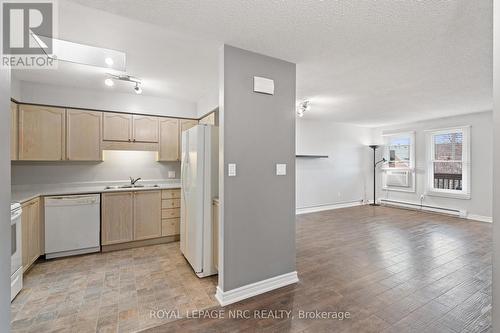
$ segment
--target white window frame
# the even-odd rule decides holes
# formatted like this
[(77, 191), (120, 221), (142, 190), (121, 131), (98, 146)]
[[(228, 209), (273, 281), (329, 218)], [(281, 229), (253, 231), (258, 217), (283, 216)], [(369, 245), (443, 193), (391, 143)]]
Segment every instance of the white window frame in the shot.
[[(383, 172), (382, 175), (382, 181), (383, 185), (382, 189), (387, 191), (406, 192), (415, 192), (416, 156), (416, 146), (415, 148), (416, 132), (414, 131), (404, 131), (400, 132), (383, 133), (382, 135), (384, 144), (384, 148), (383, 155), (387, 161), (383, 164), (381, 168)], [(389, 157), (388, 144), (392, 138), (410, 138), (410, 152), (409, 157), (410, 159), (408, 167), (389, 167)], [(411, 184), (410, 187), (395, 187), (387, 185), (386, 177), (388, 171), (407, 171), (411, 174), (409, 175)]]
[[(470, 139), (471, 125), (463, 126), (429, 130), (426, 131), (427, 168), (427, 178), (426, 195), (463, 199), (470, 199), (471, 177), (471, 148)], [(435, 155), (434, 137), (438, 135), (447, 134), (450, 133), (462, 133), (462, 160), (450, 161), (443, 161), (446, 162), (462, 162), (462, 190), (439, 189), (434, 187), (434, 162), (440, 162), (434, 159)]]

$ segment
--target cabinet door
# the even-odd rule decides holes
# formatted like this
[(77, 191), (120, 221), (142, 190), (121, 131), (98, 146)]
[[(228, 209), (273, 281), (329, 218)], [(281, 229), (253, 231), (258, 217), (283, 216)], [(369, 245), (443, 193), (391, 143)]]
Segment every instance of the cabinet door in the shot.
[(215, 111), (207, 115), (201, 119), (200, 118), (199, 124), (215, 125), (216, 121), (215, 116)]
[(65, 157), (65, 109), (49, 107), (25, 105), (19, 105), (19, 160), (35, 160), (50, 161), (63, 160)]
[(11, 160), (17, 160), (18, 158), (18, 106), (15, 102), (11, 102), (11, 135)]
[(134, 193), (134, 240), (140, 240), (161, 237), (161, 191), (139, 191)]
[(103, 115), (103, 140), (108, 141), (124, 141), (129, 142), (131, 141), (132, 127), (132, 115), (126, 114), (114, 113), (105, 112)]
[(172, 118), (161, 118), (159, 127), (160, 131), (159, 161), (178, 161), (180, 157), (179, 154), (179, 120)]
[(102, 193), (102, 218), (101, 229), (102, 245), (106, 245), (119, 243), (128, 242), (133, 240), (133, 192), (118, 192), (114, 193)]
[(40, 214), (40, 209), (39, 200), (35, 200), (29, 207), (29, 226), (28, 231), (29, 235), (28, 252), (28, 260), (30, 264), (36, 261), (41, 254), (41, 237)]
[(149, 116), (133, 115), (133, 142), (145, 142), (158, 143), (158, 118)]
[(182, 119), (180, 122), (180, 124), (181, 132), (185, 131), (199, 124), (197, 120), (187, 119)]
[(66, 117), (67, 121), (67, 160), (88, 161), (97, 161), (102, 160), (101, 147), (100, 149), (101, 137), (102, 112), (98, 112), (81, 110), (76, 110), (68, 109)]
[(21, 227), (22, 229), (22, 259), (23, 271), (26, 271), (38, 258), (41, 254), (41, 237), (42, 235), (40, 215), (40, 208), (39, 199), (34, 199), (22, 205)]

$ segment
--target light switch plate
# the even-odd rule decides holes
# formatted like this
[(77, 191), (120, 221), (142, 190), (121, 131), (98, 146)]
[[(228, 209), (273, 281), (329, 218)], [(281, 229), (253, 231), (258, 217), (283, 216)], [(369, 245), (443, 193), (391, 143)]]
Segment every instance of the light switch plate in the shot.
[(168, 178), (170, 179), (174, 179), (175, 177), (175, 171), (168, 171)]
[(229, 177), (233, 177), (236, 176), (236, 164), (234, 163), (229, 163), (228, 166), (228, 175)]
[(272, 95), (274, 95), (274, 80), (266, 78), (254, 76), (254, 92), (267, 94)]
[(286, 164), (276, 164), (276, 175), (281, 176), (286, 175)]

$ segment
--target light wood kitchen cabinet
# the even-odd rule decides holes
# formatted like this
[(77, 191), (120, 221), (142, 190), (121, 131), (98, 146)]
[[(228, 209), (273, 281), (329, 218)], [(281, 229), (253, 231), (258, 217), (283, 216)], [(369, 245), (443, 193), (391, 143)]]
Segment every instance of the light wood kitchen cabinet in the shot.
[(11, 151), (11, 160), (17, 160), (18, 158), (18, 106), (15, 102), (11, 102), (11, 108), (10, 106), (11, 114)]
[(162, 236), (172, 236), (179, 235), (180, 233), (180, 218), (172, 218), (168, 219), (163, 219), (162, 222)]
[(21, 104), (18, 111), (19, 117), (19, 160), (42, 161), (53, 161), (65, 159), (65, 109), (52, 107), (25, 105)]
[(190, 119), (182, 119), (180, 122), (180, 131), (181, 133), (197, 125), (198, 125), (198, 120)]
[(109, 112), (105, 112), (103, 115), (103, 140), (108, 141), (113, 141), (132, 142), (132, 130), (133, 116), (130, 114), (113, 113)]
[(40, 216), (40, 200), (37, 198), (22, 204), (21, 226), (22, 228), (22, 259), (23, 271), (28, 270), (33, 263), (39, 258), (42, 253), (41, 245), (42, 231)]
[(157, 117), (137, 115), (133, 115), (133, 125), (132, 142), (145, 142), (158, 143), (158, 119)]
[(138, 191), (134, 193), (134, 240), (141, 240), (162, 237), (161, 222), (161, 191)]
[(199, 120), (199, 124), (214, 125), (215, 127), (216, 123), (216, 112), (214, 111)]
[(180, 152), (179, 143), (179, 128), (180, 124), (179, 119), (171, 118), (161, 118), (159, 121), (159, 133), (160, 137), (159, 152), (159, 161), (177, 161), (180, 159), (179, 150)]
[(161, 230), (162, 236), (175, 236), (180, 234), (180, 213), (181, 197), (181, 193), (180, 189), (169, 189), (167, 190), (163, 190), (161, 195), (162, 199), (161, 208), (161, 215), (162, 221)]
[(133, 192), (115, 192), (113, 193), (103, 193), (101, 207), (102, 211), (101, 218), (101, 245), (107, 245), (128, 242), (133, 240), (134, 223), (133, 218)]
[(67, 140), (66, 145), (67, 149), (66, 160), (83, 161), (98, 161), (102, 160), (101, 142), (102, 122), (102, 113), (93, 111), (70, 109), (68, 108), (66, 118)]

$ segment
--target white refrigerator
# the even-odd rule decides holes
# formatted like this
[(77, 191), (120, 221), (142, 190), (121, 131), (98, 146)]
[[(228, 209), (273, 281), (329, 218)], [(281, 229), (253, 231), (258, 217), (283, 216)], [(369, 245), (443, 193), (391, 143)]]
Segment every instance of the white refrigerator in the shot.
[(213, 251), (212, 203), (214, 198), (218, 196), (218, 176), (219, 164), (218, 153), (219, 149), (218, 138), (218, 128), (211, 125), (197, 125), (182, 133), (181, 176), (182, 187), (181, 200), (180, 245), (181, 251), (199, 278), (217, 274), (214, 264)]

